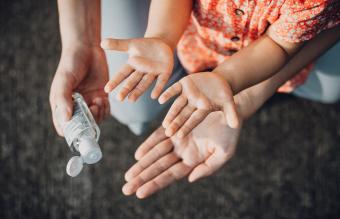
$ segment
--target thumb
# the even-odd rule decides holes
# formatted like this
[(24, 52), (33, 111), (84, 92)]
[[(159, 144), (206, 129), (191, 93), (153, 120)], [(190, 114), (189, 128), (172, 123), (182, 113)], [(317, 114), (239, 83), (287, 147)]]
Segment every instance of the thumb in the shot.
[(223, 104), (223, 111), (226, 121), (229, 126), (229, 127), (234, 128), (238, 128), (240, 125), (239, 117), (238, 116), (236, 106), (234, 101), (232, 99), (231, 101), (227, 101), (227, 102)]
[(125, 52), (128, 50), (130, 41), (132, 40), (128, 39), (120, 39), (106, 38), (101, 41), (101, 47), (105, 50), (113, 50)]
[(53, 122), (57, 132), (61, 136), (63, 136), (63, 127), (67, 121), (69, 121), (71, 118), (73, 110), (73, 106), (72, 95), (73, 91), (72, 80), (72, 76), (65, 74), (57, 74), (52, 83), (51, 89), (50, 100)]
[(230, 154), (226, 153), (225, 153), (221, 150), (216, 150), (208, 157), (207, 157), (205, 161), (194, 168), (194, 169), (190, 174), (188, 178), (189, 182), (193, 182), (196, 181), (201, 178), (208, 176), (212, 174), (216, 171), (223, 166), (223, 165), (231, 156)]

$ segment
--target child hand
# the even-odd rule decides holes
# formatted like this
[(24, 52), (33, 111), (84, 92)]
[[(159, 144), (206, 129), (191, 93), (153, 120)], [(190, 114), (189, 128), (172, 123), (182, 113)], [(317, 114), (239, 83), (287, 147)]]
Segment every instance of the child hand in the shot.
[(151, 94), (152, 99), (157, 98), (161, 93), (171, 75), (173, 67), (173, 52), (169, 45), (162, 40), (157, 38), (141, 38), (137, 39), (106, 39), (102, 41), (101, 45), (103, 49), (113, 50), (126, 52), (129, 54), (129, 58), (127, 62), (111, 80), (105, 85), (105, 92), (110, 92), (123, 82), (125, 79), (125, 83), (122, 87), (117, 96), (118, 100), (123, 101), (128, 96), (129, 100), (134, 102), (150, 87), (155, 80), (157, 80), (156, 84)]
[(166, 90), (159, 98), (159, 102), (162, 104), (169, 100), (173, 96), (178, 95), (167, 114), (163, 122), (163, 126), (166, 130), (165, 131), (166, 135), (170, 137), (178, 131), (178, 137), (183, 137), (189, 133), (194, 128), (207, 117), (209, 113), (216, 111), (223, 111), (224, 113), (227, 124), (232, 128), (237, 128), (239, 125), (239, 120), (237, 115), (236, 108), (233, 98), (233, 93), (228, 83), (222, 77), (217, 74), (208, 72), (201, 73), (197, 73), (186, 76)]

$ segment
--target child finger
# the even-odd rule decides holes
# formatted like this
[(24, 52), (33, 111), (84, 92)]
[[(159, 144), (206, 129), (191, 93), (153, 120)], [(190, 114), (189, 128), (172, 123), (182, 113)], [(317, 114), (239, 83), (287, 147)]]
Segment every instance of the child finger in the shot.
[(129, 46), (129, 43), (132, 41), (129, 39), (121, 39), (105, 38), (107, 39), (103, 39), (101, 43), (101, 47), (106, 50), (113, 50), (125, 52), (128, 50)]
[(96, 121), (100, 120), (99, 119), (99, 109), (97, 105), (91, 105), (89, 108), (92, 114)]
[(105, 111), (104, 99), (103, 101), (102, 97), (98, 97), (94, 99), (93, 98), (92, 104), (97, 106), (98, 107), (97, 120), (99, 122), (101, 122), (103, 120), (105, 112), (104, 109)]
[(134, 69), (129, 65), (127, 64), (125, 64), (113, 77), (106, 85), (105, 84), (104, 91), (107, 93), (111, 92), (114, 89), (126, 78), (132, 73)]
[(169, 79), (170, 75), (171, 74), (163, 74), (159, 75), (157, 79), (156, 84), (151, 94), (151, 98), (154, 99), (158, 98), (160, 95), (162, 91), (166, 85)]
[(152, 74), (145, 74), (142, 79), (129, 95), (129, 100), (133, 102), (134, 102), (149, 88), (152, 84), (155, 78), (156, 77)]
[(176, 98), (176, 99), (168, 111), (163, 121), (162, 125), (164, 128), (168, 127), (168, 126), (180, 112), (185, 106), (187, 103), (187, 98), (182, 95)]
[(120, 100), (124, 100), (128, 94), (132, 91), (141, 80), (143, 78), (144, 74), (138, 71), (134, 71), (125, 81), (125, 83), (122, 87), (117, 95), (118, 99)]
[(165, 133), (168, 137), (171, 137), (175, 132), (176, 134), (177, 130), (181, 128), (183, 124), (187, 121), (195, 110), (196, 109), (188, 105), (186, 106), (185, 106), (175, 119), (172, 121), (170, 125), (166, 128)]
[(164, 104), (166, 102), (171, 98), (176, 95), (180, 94), (182, 91), (182, 85), (178, 82), (177, 82), (171, 86), (165, 91), (163, 92), (159, 98), (159, 102), (160, 104)]
[(240, 125), (239, 119), (237, 113), (237, 109), (235, 104), (233, 100), (231, 101), (229, 101), (223, 105), (223, 109), (227, 123), (231, 128), (238, 128)]
[(210, 111), (202, 110), (197, 110), (193, 112), (193, 113), (190, 117), (178, 131), (177, 136), (181, 138), (185, 137), (188, 134), (198, 125), (208, 116), (209, 112)]
[(105, 114), (104, 119), (108, 117), (110, 114), (110, 105), (107, 97), (104, 98), (105, 108)]

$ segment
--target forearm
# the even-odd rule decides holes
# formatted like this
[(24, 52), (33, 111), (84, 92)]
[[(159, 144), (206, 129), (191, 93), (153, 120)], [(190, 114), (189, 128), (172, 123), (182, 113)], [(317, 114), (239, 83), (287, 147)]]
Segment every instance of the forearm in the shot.
[[(253, 43), (239, 51), (214, 69), (214, 72), (222, 75), (230, 85), (234, 93), (235, 94), (272, 76), (287, 63), (291, 55), (296, 51), (282, 46), (268, 35), (264, 35)], [(299, 47), (299, 44), (294, 46)]]
[(149, 17), (147, 29), (144, 37), (155, 37), (160, 38), (166, 41), (172, 49), (176, 49), (175, 48), (178, 42), (186, 27), (189, 20), (192, 8), (193, 0), (152, 0), (149, 13)]
[(320, 34), (315, 38), (307, 43), (279, 72), (270, 78), (239, 93), (235, 97), (241, 117), (245, 119), (249, 117), (254, 113), (275, 93), (278, 88), (297, 73), (303, 69), (307, 65), (316, 59), (336, 43), (340, 37), (340, 27), (336, 27)]
[(83, 44), (91, 46), (100, 44), (100, 0), (58, 0), (59, 20), (62, 44), (63, 48), (70, 47), (79, 44)]

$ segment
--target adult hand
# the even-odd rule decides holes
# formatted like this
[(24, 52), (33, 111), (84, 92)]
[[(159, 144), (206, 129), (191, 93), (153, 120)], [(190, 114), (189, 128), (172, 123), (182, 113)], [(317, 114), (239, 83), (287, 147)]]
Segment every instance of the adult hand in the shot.
[(236, 129), (230, 128), (224, 121), (224, 117), (222, 112), (213, 112), (188, 135), (183, 138), (178, 138), (176, 135), (170, 138), (166, 137), (163, 126), (156, 130), (136, 151), (135, 156), (138, 162), (131, 167), (125, 175), (126, 183), (122, 188), (124, 195), (130, 195), (136, 193), (137, 198), (145, 198), (169, 185), (175, 181), (188, 176), (188, 181), (193, 182), (203, 177), (209, 176), (217, 170), (232, 157), (235, 151), (240, 131), (240, 128)]
[(209, 115), (209, 113), (216, 111), (223, 111), (228, 125), (233, 128), (237, 128), (239, 124), (239, 120), (237, 115), (236, 108), (233, 97), (233, 93), (227, 81), (218, 74), (209, 72), (190, 74), (174, 84), (170, 87), (160, 96), (159, 101), (162, 105), (164, 103), (174, 96), (179, 95), (174, 102), (168, 112), (164, 120), (162, 126), (166, 129), (165, 134), (170, 137), (178, 131), (178, 137), (183, 137), (186, 135)]
[(94, 117), (98, 122), (104, 119), (105, 116), (109, 114), (109, 104), (107, 95), (104, 91), (104, 87), (108, 80), (108, 70), (104, 51), (98, 46), (88, 46), (80, 44), (82, 45), (75, 45), (71, 48), (63, 49), (60, 61), (51, 86), (50, 95), (50, 104), (52, 112), (53, 120), (54, 125), (59, 135), (63, 137), (62, 128), (62, 124), (71, 118), (73, 111), (73, 106), (72, 93), (75, 92), (82, 94), (90, 109)]
[(125, 79), (125, 84), (118, 93), (117, 98), (122, 102), (128, 95), (128, 99), (133, 102), (137, 100), (152, 84), (156, 80), (157, 80), (156, 84), (151, 94), (151, 98), (157, 98), (163, 90), (171, 75), (174, 63), (173, 56), (173, 52), (170, 46), (163, 40), (159, 38), (140, 38), (136, 39), (104, 39), (101, 44), (102, 48), (109, 50), (113, 50), (126, 52), (129, 54), (129, 58), (127, 62), (111, 80), (107, 84), (105, 87), (105, 92), (110, 92), (123, 82)]

